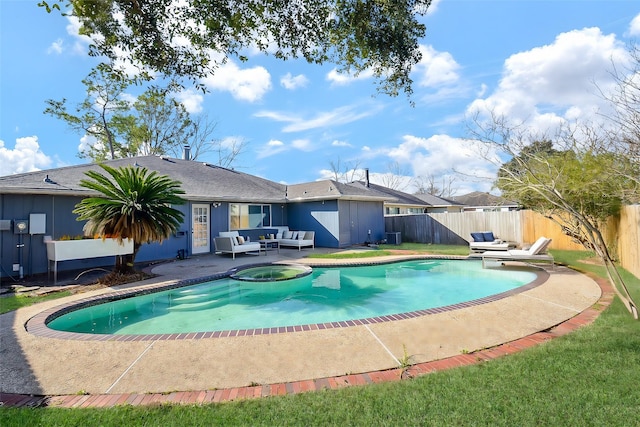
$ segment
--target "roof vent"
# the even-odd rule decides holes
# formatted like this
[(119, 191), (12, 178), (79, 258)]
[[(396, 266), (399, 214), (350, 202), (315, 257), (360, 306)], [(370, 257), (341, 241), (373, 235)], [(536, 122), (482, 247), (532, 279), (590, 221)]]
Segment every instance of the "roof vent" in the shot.
[(43, 180), (43, 182), (52, 184), (56, 183), (51, 179), (50, 180), (48, 173)]

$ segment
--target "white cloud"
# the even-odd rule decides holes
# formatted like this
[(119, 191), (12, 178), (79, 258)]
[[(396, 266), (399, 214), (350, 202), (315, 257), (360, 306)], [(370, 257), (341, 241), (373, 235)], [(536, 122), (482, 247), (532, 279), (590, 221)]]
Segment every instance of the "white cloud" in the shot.
[(295, 139), (289, 145), (280, 140), (270, 140), (256, 151), (258, 159), (269, 157), (280, 153), (293, 150), (305, 152), (313, 151), (315, 148), (310, 140), (306, 139)]
[(256, 158), (260, 159), (272, 156), (287, 150), (288, 149), (282, 141), (278, 140), (270, 140), (261, 147), (257, 149), (256, 154)]
[(359, 80), (365, 80), (371, 78), (373, 75), (373, 71), (369, 69), (363, 71), (358, 74), (359, 75), (340, 73), (334, 67), (326, 76), (326, 80), (332, 83), (332, 85), (343, 86)]
[(427, 11), (427, 15), (430, 15), (436, 12), (439, 4), (441, 0), (432, 0)]
[(10, 149), (6, 147), (4, 141), (0, 140), (0, 176), (4, 176), (13, 174), (30, 172), (50, 168), (52, 163), (51, 158), (42, 152), (39, 145), (37, 136), (17, 138), (14, 149)]
[(451, 54), (447, 52), (438, 52), (431, 46), (420, 45), (419, 49), (422, 55), (421, 61), (414, 66), (413, 73), (417, 73), (416, 80), (419, 85), (425, 87), (436, 87), (444, 85), (451, 85), (457, 82), (459, 79), (458, 71), (460, 67)]
[(312, 151), (313, 147), (310, 140), (306, 139), (297, 139), (293, 141), (292, 140), (291, 147), (301, 151)]
[[(471, 181), (477, 183), (484, 188), (488, 191), (496, 175), (498, 160), (496, 154), (486, 146), (446, 135), (435, 135), (428, 138), (424, 138), (411, 135), (405, 135), (401, 144), (394, 148), (387, 150), (387, 156), (401, 165), (410, 165), (414, 176), (434, 176), (438, 182), (444, 177), (455, 176), (457, 182)], [(478, 189), (478, 184), (473, 186)]]
[(54, 54), (60, 54), (63, 52), (64, 42), (62, 39), (57, 39), (57, 40), (53, 42), (47, 50), (47, 53)]
[(93, 136), (85, 134), (80, 140), (80, 144), (78, 146), (78, 152), (81, 154), (85, 154), (89, 153), (92, 147), (96, 149), (96, 150), (100, 150), (104, 149), (104, 143), (100, 142)]
[(66, 16), (68, 23), (66, 27), (67, 34), (73, 37), (74, 41), (72, 48), (73, 53), (80, 55), (85, 55), (91, 42), (91, 38), (89, 36), (83, 35), (79, 33), (81, 25), (77, 17), (73, 16)]
[(294, 90), (298, 88), (305, 87), (309, 82), (308, 78), (304, 75), (300, 74), (296, 76), (292, 76), (291, 73), (288, 73), (282, 77), (281, 76), (280, 82), (282, 86), (289, 90)]
[(352, 145), (345, 141), (337, 140), (333, 140), (335, 141), (332, 141), (331, 145), (335, 147), (352, 147)]
[(203, 79), (202, 82), (210, 89), (230, 92), (235, 99), (250, 102), (255, 102), (260, 100), (271, 88), (271, 77), (269, 73), (264, 67), (258, 66), (241, 70), (234, 62), (230, 61), (216, 70), (214, 74)]
[(187, 111), (192, 114), (196, 114), (202, 112), (204, 99), (203, 94), (193, 89), (188, 89), (175, 94), (175, 98), (184, 106)]
[(597, 28), (586, 28), (559, 34), (552, 44), (536, 48), (513, 55), (505, 61), (503, 75), (496, 90), (486, 98), (474, 100), (467, 110), (472, 114), (476, 112), (485, 113), (491, 111), (498, 115), (502, 115), (516, 121), (526, 120), (532, 127), (542, 130), (548, 130), (568, 118), (576, 118), (579, 111), (582, 119), (594, 118), (596, 113), (608, 107), (600, 95), (596, 94), (598, 90), (609, 91), (615, 83), (610, 73), (613, 61), (620, 65), (626, 63), (627, 51), (614, 35), (605, 35)]
[(629, 27), (629, 31), (628, 31), (630, 36), (640, 36), (640, 14), (638, 14), (631, 22)]
[(272, 111), (262, 111), (255, 114), (255, 117), (268, 118), (276, 121), (290, 123), (281, 130), (284, 132), (296, 132), (319, 128), (342, 125), (353, 122), (378, 113), (383, 107), (377, 103), (367, 109), (358, 111), (355, 106), (349, 106), (339, 107), (330, 111), (316, 113), (312, 118), (300, 118), (297, 114), (276, 112)]

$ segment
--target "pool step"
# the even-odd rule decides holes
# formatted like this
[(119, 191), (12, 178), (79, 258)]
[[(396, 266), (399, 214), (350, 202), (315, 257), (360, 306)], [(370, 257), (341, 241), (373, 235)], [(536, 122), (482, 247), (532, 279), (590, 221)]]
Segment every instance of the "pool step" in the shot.
[(230, 290), (226, 287), (222, 287), (214, 290), (209, 291), (205, 291), (199, 290), (198, 293), (193, 293), (189, 292), (179, 293), (170, 298), (170, 303), (173, 304), (190, 303), (201, 302), (219, 298), (219, 297), (228, 295)]

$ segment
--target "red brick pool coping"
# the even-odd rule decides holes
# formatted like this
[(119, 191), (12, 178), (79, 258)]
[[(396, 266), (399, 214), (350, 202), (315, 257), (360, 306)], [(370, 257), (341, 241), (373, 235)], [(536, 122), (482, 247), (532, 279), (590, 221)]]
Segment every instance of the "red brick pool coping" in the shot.
[[(0, 393), (0, 405), (7, 407), (48, 407), (77, 408), (96, 407), (105, 408), (120, 405), (181, 404), (195, 405), (300, 393), (401, 380), (403, 376), (403, 370), (399, 368), (380, 371), (374, 371), (357, 374), (281, 383), (210, 390), (188, 391), (165, 393), (137, 393), (78, 395), (61, 395), (49, 396)], [(567, 334), (583, 326), (591, 324), (612, 302), (615, 294), (610, 284), (605, 279), (593, 278), (602, 291), (598, 301), (589, 308), (548, 330), (542, 331), (505, 343), (489, 348), (466, 354), (462, 354), (442, 359), (411, 365), (406, 372), (410, 377), (414, 377), (458, 367), (472, 365), (515, 353)]]

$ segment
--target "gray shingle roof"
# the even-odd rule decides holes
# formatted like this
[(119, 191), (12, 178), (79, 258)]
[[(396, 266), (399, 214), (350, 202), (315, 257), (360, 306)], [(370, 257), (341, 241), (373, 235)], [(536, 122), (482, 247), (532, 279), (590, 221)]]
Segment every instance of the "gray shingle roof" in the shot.
[(461, 203), (451, 200), (432, 195), (433, 194), (422, 193), (418, 193), (414, 195), (414, 196), (422, 200), (426, 203), (432, 206), (461, 206)]
[[(265, 203), (282, 203), (288, 201), (326, 200), (333, 199), (354, 200), (387, 201), (395, 198), (375, 186), (367, 187), (361, 183), (356, 182), (347, 184), (329, 180), (317, 181), (286, 186), (282, 184), (241, 172), (198, 161), (172, 158), (164, 156), (139, 156), (128, 158), (104, 161), (104, 164), (117, 168), (129, 165), (143, 167), (181, 182), (181, 186), (185, 193), (185, 198), (194, 201), (223, 201)], [(0, 177), (0, 193), (27, 194), (48, 194), (86, 196), (94, 193), (80, 186), (80, 180), (87, 179), (86, 171), (93, 170), (106, 174), (97, 164), (92, 163)]]
[(340, 199), (347, 200), (373, 200), (384, 201), (392, 199), (388, 195), (373, 188), (369, 188), (356, 182), (354, 183), (343, 183), (332, 180), (322, 180), (306, 183), (290, 185), (287, 188), (287, 196), (288, 200), (292, 201)]
[[(427, 203), (411, 194), (407, 193), (380, 185), (369, 183), (369, 188), (374, 191), (384, 194), (388, 202), (392, 202), (394, 204), (416, 206), (427, 206)], [(350, 184), (366, 188), (366, 181), (356, 181)]]
[[(140, 156), (128, 158), (109, 160), (103, 163), (115, 168), (128, 165), (143, 167), (181, 182), (186, 198), (190, 200), (214, 200), (244, 202), (242, 201), (279, 203), (285, 201), (285, 185), (244, 173), (193, 160), (186, 160), (155, 156)], [(88, 178), (85, 174), (88, 170), (94, 170), (106, 174), (96, 163), (33, 172), (0, 177), (0, 193), (80, 195), (88, 195), (92, 192), (80, 186), (80, 180)]]

